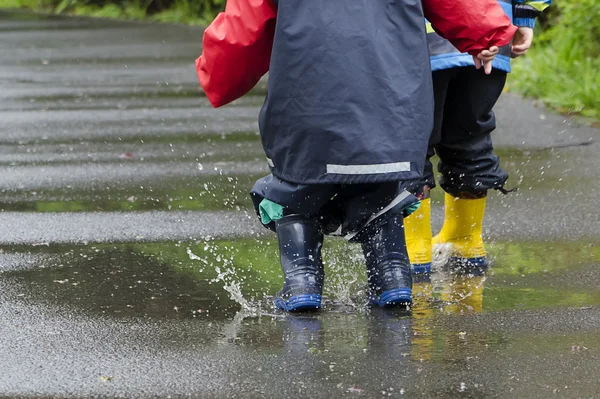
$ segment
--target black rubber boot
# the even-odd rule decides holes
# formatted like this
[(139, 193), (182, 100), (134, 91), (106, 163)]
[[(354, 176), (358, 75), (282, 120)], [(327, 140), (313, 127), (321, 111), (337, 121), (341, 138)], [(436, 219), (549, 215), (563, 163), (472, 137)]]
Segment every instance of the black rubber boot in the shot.
[(361, 231), (359, 237), (366, 260), (368, 280), (371, 293), (370, 303), (385, 307), (408, 305), (412, 304), (412, 280), (411, 269), (406, 247), (403, 222), (403, 215), (399, 215), (387, 221), (383, 226), (375, 227), (368, 227)]
[(321, 252), (323, 241), (323, 235), (317, 222), (299, 215), (290, 215), (276, 221), (276, 230), (278, 235), (281, 264), (285, 279), (284, 285), (281, 291), (275, 295), (275, 304), (278, 308), (288, 311), (305, 311), (319, 309), (321, 305), (324, 274)]

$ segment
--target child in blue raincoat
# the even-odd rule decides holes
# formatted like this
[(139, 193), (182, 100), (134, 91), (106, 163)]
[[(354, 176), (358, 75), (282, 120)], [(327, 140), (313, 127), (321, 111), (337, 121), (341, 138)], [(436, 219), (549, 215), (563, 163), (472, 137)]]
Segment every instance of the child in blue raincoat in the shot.
[[(552, 0), (497, 0), (506, 14), (518, 28), (512, 45), (503, 46), (493, 61), (493, 71), (487, 75), (476, 69), (471, 56), (461, 52), (429, 27), (427, 36), (432, 70), (435, 105), (434, 124), (425, 164), (424, 175), (414, 191), (421, 200), (421, 208), (405, 221), (405, 227), (409, 254), (414, 272), (425, 273), (431, 271), (432, 245), (439, 246), (439, 251), (447, 253), (450, 263), (470, 269), (486, 267), (488, 263), (482, 236), (482, 229), (487, 192), (492, 188), (507, 193), (504, 187), (509, 174), (500, 167), (499, 157), (494, 154), (491, 135), (496, 126), (496, 118), (492, 109), (502, 92), (510, 69), (510, 59), (525, 54), (532, 43), (535, 20)], [(439, 184), (445, 192), (445, 218), (442, 230), (432, 239), (429, 192), (435, 185), (431, 157), (436, 154), (441, 158), (437, 168), (441, 174)]]

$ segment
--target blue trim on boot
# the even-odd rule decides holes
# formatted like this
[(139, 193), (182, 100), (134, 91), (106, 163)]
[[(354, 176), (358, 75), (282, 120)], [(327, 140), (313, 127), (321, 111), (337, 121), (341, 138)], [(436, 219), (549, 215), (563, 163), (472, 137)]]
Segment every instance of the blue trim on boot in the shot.
[(486, 268), (489, 264), (486, 256), (481, 257), (468, 258), (460, 257), (450, 257), (448, 261), (451, 265), (455, 265), (470, 268)]
[(413, 275), (418, 274), (427, 274), (431, 273), (431, 270), (432, 262), (428, 262), (428, 263), (415, 264), (411, 264), (411, 270), (413, 274)]
[(448, 264), (458, 273), (462, 274), (466, 274), (479, 276), (484, 274), (489, 268), (489, 263), (487, 257), (482, 257), (468, 258), (454, 257), (449, 258)]
[(411, 288), (405, 287), (403, 288), (397, 288), (383, 292), (382, 294), (371, 299), (371, 303), (377, 305), (381, 307), (385, 307), (406, 306), (412, 304), (412, 292)]
[(281, 297), (275, 297), (275, 306), (280, 309), (290, 312), (299, 311), (306, 311), (317, 310), (321, 308), (322, 295), (317, 294), (303, 294), (291, 296), (289, 300), (286, 300)]

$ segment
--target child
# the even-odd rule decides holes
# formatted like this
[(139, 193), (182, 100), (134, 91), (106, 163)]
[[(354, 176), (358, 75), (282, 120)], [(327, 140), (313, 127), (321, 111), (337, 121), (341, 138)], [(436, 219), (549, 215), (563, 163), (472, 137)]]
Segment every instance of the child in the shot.
[[(422, 174), (432, 122), (433, 109), (431, 77), (422, 7), (434, 25), (460, 48), (486, 60), (494, 54), (481, 52), (491, 46), (508, 44), (516, 29), (494, 1), (426, 0), (422, 6), (420, 0), (392, 1), (355, 0), (305, 1), (279, 0), (271, 15), (263, 6), (271, 0), (229, 0), (224, 17), (205, 32), (203, 54), (197, 64), (201, 82), (213, 105), (221, 105), (247, 91), (259, 77), (265, 54), (270, 55), (268, 93), (259, 118), (261, 138), (272, 174), (258, 181), (252, 189), (252, 197), (263, 224), (277, 232), (285, 283), (275, 299), (276, 306), (287, 311), (320, 309), (324, 275), (321, 254), (324, 234), (338, 233), (362, 245), (366, 260), (372, 303), (382, 306), (409, 305), (412, 300), (412, 281), (404, 237), (403, 219), (418, 203), (418, 199), (403, 188)], [(258, 39), (249, 41), (240, 22), (246, 17), (249, 25), (256, 25), (258, 15), (265, 21), (261, 29), (248, 29), (249, 35)], [(473, 27), (465, 23), (484, 13), (490, 17)], [(264, 45), (264, 39), (273, 28), (275, 33), (272, 47)], [(226, 48), (243, 53), (244, 59), (234, 57)], [(246, 71), (247, 81), (243, 82), (241, 71)], [(226, 68), (232, 69), (228, 79)], [(276, 26), (270, 22), (276, 16)], [(221, 88), (217, 80), (228, 88)]]
[[(454, 46), (431, 30), (427, 35), (431, 59), (435, 103), (434, 126), (427, 155), (424, 176), (416, 192), (422, 203), (420, 209), (405, 221), (408, 250), (414, 273), (430, 272), (432, 257), (432, 244), (440, 244), (450, 248), (450, 263), (471, 267), (485, 267), (488, 263), (482, 237), (482, 227), (487, 191), (492, 188), (502, 191), (509, 174), (499, 166), (499, 159), (493, 152), (491, 134), (496, 125), (492, 109), (503, 90), (507, 75), (510, 70), (510, 58), (524, 54), (531, 44), (535, 19), (552, 0), (531, 1), (527, 0), (499, 1), (500, 5), (519, 28), (512, 46), (504, 46), (493, 62), (494, 70), (488, 77), (475, 69), (470, 56), (459, 52)], [(429, 190), (435, 187), (433, 168), (430, 159), (435, 153), (439, 156), (440, 185), (445, 192), (445, 218), (443, 228), (433, 240), (430, 222), (430, 209)]]

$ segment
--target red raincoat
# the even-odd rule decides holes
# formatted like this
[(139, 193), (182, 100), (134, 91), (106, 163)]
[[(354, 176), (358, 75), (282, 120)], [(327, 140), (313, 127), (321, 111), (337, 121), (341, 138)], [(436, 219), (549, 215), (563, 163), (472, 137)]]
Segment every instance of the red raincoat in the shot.
[[(208, 99), (214, 107), (219, 107), (239, 98), (252, 89), (269, 68), (274, 37), (277, 8), (271, 0), (227, 0), (225, 12), (219, 14), (203, 34), (203, 53), (196, 61), (197, 74)], [(462, 52), (475, 55), (492, 46), (501, 46), (509, 44), (517, 28), (513, 25), (496, 0), (423, 0), (424, 14), (438, 33), (449, 41)]]

